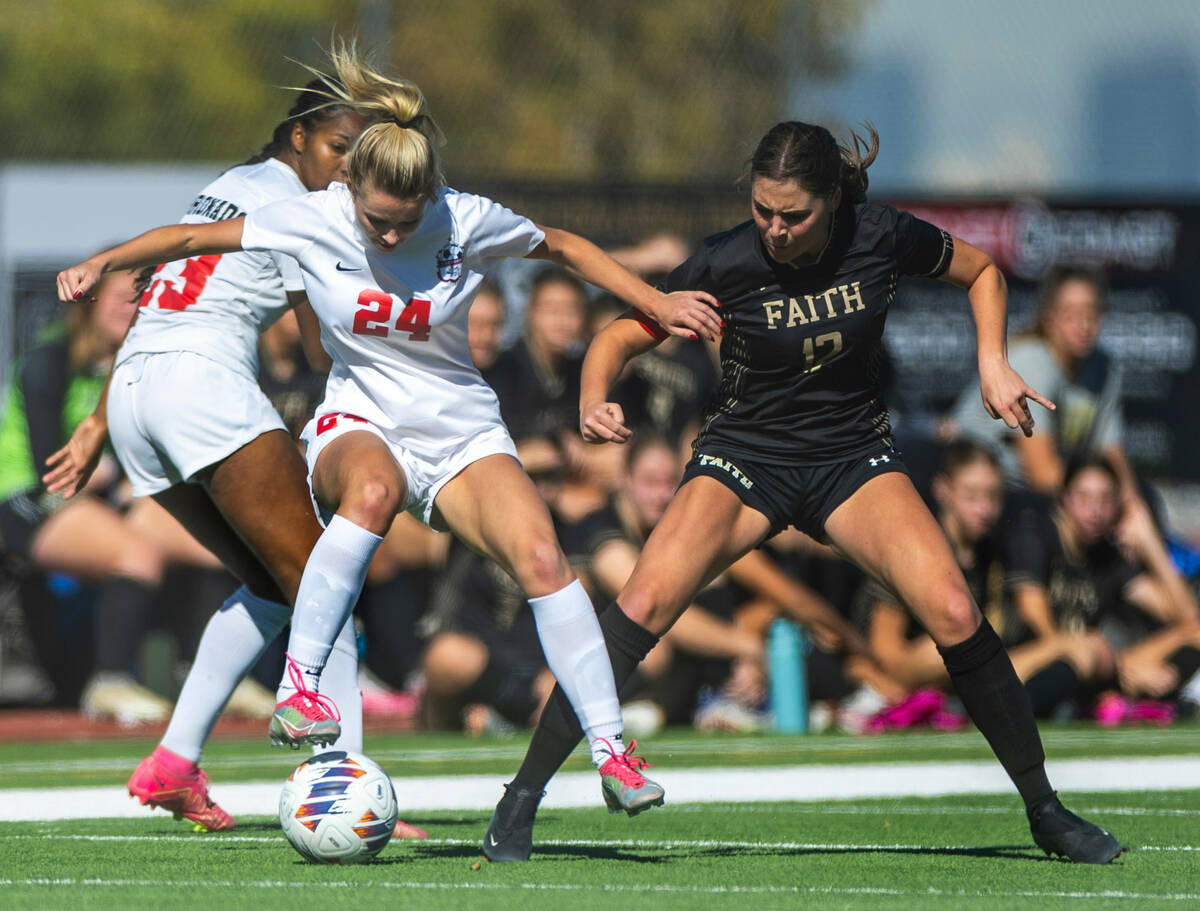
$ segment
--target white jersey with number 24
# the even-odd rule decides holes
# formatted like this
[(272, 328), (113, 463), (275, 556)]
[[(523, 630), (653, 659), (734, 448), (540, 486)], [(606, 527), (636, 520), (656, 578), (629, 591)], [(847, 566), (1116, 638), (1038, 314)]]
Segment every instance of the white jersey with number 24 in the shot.
[(486, 272), (503, 258), (526, 256), (545, 236), (531, 221), (484, 197), (440, 189), (413, 235), (387, 253), (372, 246), (354, 216), (352, 197), (344, 184), (332, 184), (329, 189), (267, 205), (247, 214), (242, 235), (243, 249), (287, 253), (299, 263), (309, 300), (321, 324), (321, 339), (333, 361), (320, 413), (338, 412), (360, 416), (420, 455), (434, 456), (501, 422), (496, 397), (472, 363), (467, 342), (467, 318), (470, 303)]

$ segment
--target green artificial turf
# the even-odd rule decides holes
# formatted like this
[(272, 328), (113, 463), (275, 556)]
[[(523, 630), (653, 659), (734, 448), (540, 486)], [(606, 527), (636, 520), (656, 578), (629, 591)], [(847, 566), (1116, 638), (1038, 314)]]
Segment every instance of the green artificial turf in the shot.
[(291, 850), (272, 818), (246, 818), (233, 833), (197, 834), (161, 815), (132, 820), (0, 824), (0, 907), (9, 908), (192, 908), (267, 911), (317, 906), (362, 909), (411, 907), (513, 909), (612, 907), (681, 909), (764, 908), (937, 909), (1200, 907), (1196, 846), (1200, 844), (1200, 792), (1146, 793), (1072, 794), (1071, 804), (1118, 834), (1130, 848), (1116, 863), (1099, 869), (1049, 860), (1031, 845), (1016, 799), (969, 797), (842, 802), (671, 806), (630, 820), (595, 810), (547, 810), (537, 826), (538, 849), (527, 864), (480, 864), (477, 844), (488, 818), (486, 813), (427, 813), (414, 820), (430, 830), (428, 842), (394, 842), (369, 866), (325, 867), (306, 864)]
[[(404, 818), (429, 830), (429, 841), (390, 843), (376, 863), (355, 868), (306, 865), (289, 847), (272, 817), (242, 817), (230, 833), (200, 834), (158, 812), (136, 819), (0, 823), (0, 909), (200, 909), (226, 911), (319, 908), (486, 908), (490, 911), (614, 907), (637, 909), (849, 908), (856, 909), (1200, 908), (1200, 791), (1135, 791), (1066, 795), (1070, 806), (1111, 829), (1129, 849), (1108, 868), (1083, 867), (1046, 859), (1032, 844), (1016, 795), (813, 802), (673, 804), (631, 820), (596, 809), (542, 811), (535, 834), (536, 852), (527, 864), (478, 864), (487, 812), (407, 812)], [(666, 768), (781, 766), (799, 763), (859, 763), (868, 776), (872, 762), (984, 759), (991, 753), (977, 734), (855, 737), (705, 736), (671, 730), (643, 743), (647, 757)], [(5, 787), (121, 785), (152, 740), (0, 744), (0, 801)], [(365, 749), (394, 776), (459, 773), (511, 775), (524, 749), (525, 739), (477, 742), (454, 735), (369, 736)], [(1200, 747), (1200, 727), (1103, 731), (1085, 727), (1047, 728), (1046, 749), (1051, 758), (1194, 755)], [(304, 756), (251, 740), (214, 740), (206, 752), (204, 766), (218, 782), (280, 781)], [(577, 753), (568, 767), (587, 769), (587, 758)]]

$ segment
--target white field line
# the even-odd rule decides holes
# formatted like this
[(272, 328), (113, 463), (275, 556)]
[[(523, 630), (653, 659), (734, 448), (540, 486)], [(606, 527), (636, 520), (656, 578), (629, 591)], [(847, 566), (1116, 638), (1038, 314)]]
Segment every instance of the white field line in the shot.
[[(759, 757), (772, 756), (784, 763), (797, 754), (826, 751), (840, 751), (859, 756), (874, 753), (896, 754), (923, 746), (920, 734), (911, 739), (844, 735), (823, 735), (819, 737), (778, 739), (768, 738), (723, 738), (719, 741), (656, 738), (650, 748), (654, 757), (666, 765), (671, 757), (713, 753), (715, 749), (730, 753), (750, 753)], [(441, 748), (393, 746), (369, 751), (372, 758), (384, 765), (450, 761), (519, 760), (525, 755), (527, 739), (504, 743)], [(132, 769), (139, 758), (110, 757), (101, 759), (66, 759), (11, 761), (0, 760), (0, 772), (12, 774)], [(1194, 745), (1200, 751), (1200, 729), (1139, 729), (1137, 746), (1142, 755), (1154, 755), (1156, 746)], [(1107, 730), (1052, 731), (1042, 732), (1048, 750), (1112, 744), (1114, 732)], [(213, 769), (258, 768), (276, 765), (285, 769), (303, 756), (289, 751), (269, 751), (264, 748), (262, 755), (219, 758), (213, 761)], [(948, 752), (973, 750), (985, 743), (980, 735), (973, 731), (959, 734), (938, 734), (938, 747)], [(587, 751), (581, 746), (575, 753), (582, 756)]]
[(77, 888), (82, 886), (133, 887), (160, 889), (177, 888), (192, 894), (205, 888), (270, 889), (293, 888), (311, 891), (316, 888), (352, 889), (377, 888), (386, 890), (560, 892), (609, 894), (617, 893), (716, 895), (751, 895), (774, 894), (799, 895), (865, 895), (964, 898), (1005, 897), (1027, 899), (1058, 899), (1144, 902), (1149, 901), (1200, 902), (1200, 893), (1143, 893), (1118, 890), (1083, 891), (1002, 891), (991, 889), (984, 891), (929, 888), (910, 890), (876, 887), (764, 886), (702, 886), (655, 884), (581, 884), (525, 882), (511, 883), (476, 882), (368, 881), (208, 881), (202, 882), (142, 879), (56, 878), (31, 878), (27, 879), (0, 879), (0, 886), (41, 886), (53, 888)]
[[(931, 797), (955, 794), (1013, 794), (1011, 783), (997, 762), (989, 761), (902, 763), (859, 765), (802, 765), (793, 767), (679, 770), (665, 769), (654, 777), (664, 785), (670, 803), (817, 801), (897, 797)], [(1200, 758), (1182, 757), (1058, 760), (1047, 769), (1054, 787), (1064, 791), (1170, 790), (1200, 788)], [(84, 818), (137, 817), (147, 812), (121, 786), (75, 788), (3, 789), (0, 793), (0, 822)], [(394, 778), (402, 813), (417, 810), (490, 810), (502, 794), (501, 775), (465, 775)], [(217, 783), (210, 790), (214, 799), (232, 815), (275, 814), (282, 777), (277, 782)], [(599, 806), (598, 782), (594, 773), (562, 773), (552, 780), (542, 806), (548, 808)]]
[[(799, 842), (792, 841), (774, 842), (705, 839), (701, 840), (595, 839), (539, 839), (536, 847), (575, 847), (624, 848), (663, 851), (678, 850), (691, 852), (702, 849), (762, 851), (883, 851), (925, 853), (951, 852), (975, 849), (973, 845), (886, 844)], [(0, 835), (0, 844), (11, 841), (160, 842), (191, 844), (209, 849), (216, 843), (254, 843), (283, 845), (283, 835), (265, 836), (211, 835), (204, 833), (181, 835), (108, 835), (43, 832), (38, 834)], [(402, 840), (391, 843), (415, 851), (425, 846), (447, 846), (477, 848), (480, 843), (478, 839), (452, 838), (429, 838), (420, 840)], [(1180, 845), (1138, 845), (1125, 848), (1133, 852), (1183, 853), (1200, 852), (1200, 846)]]

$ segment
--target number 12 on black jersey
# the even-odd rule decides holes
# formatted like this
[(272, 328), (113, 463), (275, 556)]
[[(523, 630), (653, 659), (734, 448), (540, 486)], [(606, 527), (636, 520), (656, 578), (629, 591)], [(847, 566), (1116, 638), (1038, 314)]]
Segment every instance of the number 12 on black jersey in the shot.
[(418, 342), (428, 341), (430, 336), (430, 323), (431, 301), (415, 296), (404, 306), (393, 327), (389, 328), (394, 300), (393, 296), (377, 289), (365, 289), (359, 294), (357, 302), (360, 308), (354, 315), (353, 334), (381, 337), (387, 337), (392, 329), (409, 332), (409, 341)]

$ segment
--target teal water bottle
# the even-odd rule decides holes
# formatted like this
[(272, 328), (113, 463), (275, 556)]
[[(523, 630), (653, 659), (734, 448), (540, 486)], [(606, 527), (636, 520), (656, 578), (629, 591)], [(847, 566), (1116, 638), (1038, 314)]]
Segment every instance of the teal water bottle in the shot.
[(790, 620), (778, 618), (769, 627), (767, 647), (770, 698), (770, 705), (774, 720), (774, 730), (781, 733), (804, 733), (808, 727), (808, 702), (806, 656), (811, 647), (806, 633)]

